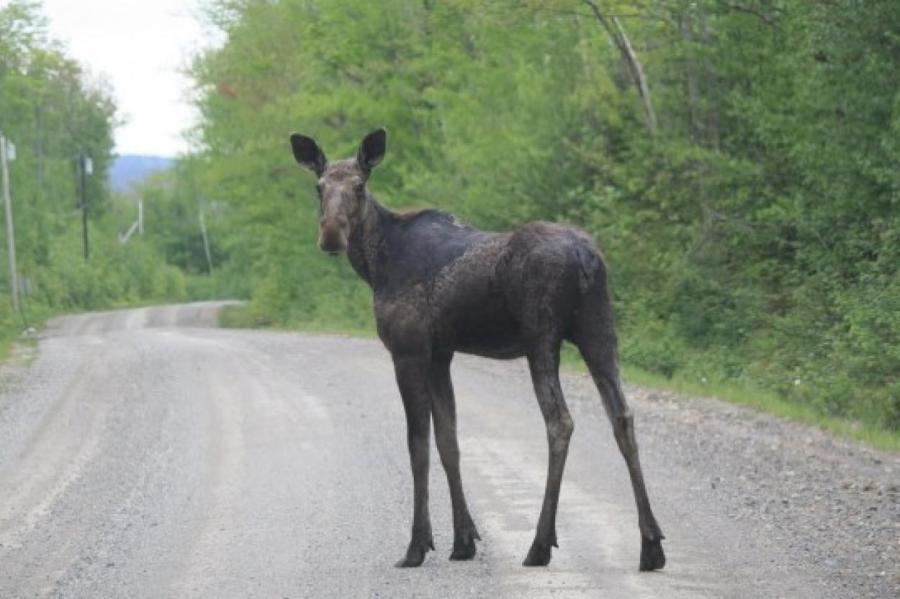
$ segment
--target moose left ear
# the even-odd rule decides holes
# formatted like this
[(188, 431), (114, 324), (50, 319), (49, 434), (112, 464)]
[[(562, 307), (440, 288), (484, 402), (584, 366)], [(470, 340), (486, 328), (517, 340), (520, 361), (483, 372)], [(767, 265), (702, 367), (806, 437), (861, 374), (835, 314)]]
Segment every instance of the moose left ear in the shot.
[(317, 176), (321, 176), (325, 169), (326, 163), (326, 159), (324, 154), (314, 139), (304, 135), (295, 133), (290, 136), (290, 140), (294, 156), (297, 162), (307, 168), (315, 172)]
[(386, 130), (383, 128), (379, 128), (366, 136), (363, 140), (358, 151), (357, 160), (359, 164), (366, 173), (370, 171), (381, 162), (386, 151)]

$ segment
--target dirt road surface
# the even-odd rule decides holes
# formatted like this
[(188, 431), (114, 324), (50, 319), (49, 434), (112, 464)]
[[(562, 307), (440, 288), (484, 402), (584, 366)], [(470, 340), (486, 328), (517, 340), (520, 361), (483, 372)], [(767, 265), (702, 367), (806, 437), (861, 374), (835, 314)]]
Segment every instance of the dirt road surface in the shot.
[(547, 569), (520, 566), (532, 538), (544, 487), (547, 451), (543, 424), (524, 364), (458, 356), (454, 363), (464, 484), (482, 540), (474, 562), (449, 562), (452, 532), (448, 492), (436, 451), (432, 450), (431, 507), (436, 549), (420, 569), (394, 569), (408, 541), (412, 496), (403, 414), (388, 355), (377, 341), (320, 335), (215, 329), (216, 302), (82, 315), (53, 321), (35, 348), (20, 348), (0, 376), (0, 597), (516, 597), (692, 598), (697, 597), (900, 597), (900, 458), (711, 399), (682, 397), (628, 387), (650, 496), (667, 539), (668, 564), (662, 572), (638, 573), (639, 538), (630, 486), (595, 389), (583, 375), (565, 375), (564, 387), (576, 426), (562, 492), (558, 525), (559, 547)]

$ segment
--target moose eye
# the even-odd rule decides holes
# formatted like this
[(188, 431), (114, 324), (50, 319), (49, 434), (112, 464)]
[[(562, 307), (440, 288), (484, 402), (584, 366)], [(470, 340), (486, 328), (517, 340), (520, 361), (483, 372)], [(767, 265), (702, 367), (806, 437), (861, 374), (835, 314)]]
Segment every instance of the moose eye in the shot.
[(321, 184), (317, 182), (316, 186), (316, 190), (319, 195), (323, 194), (322, 193), (323, 188)]

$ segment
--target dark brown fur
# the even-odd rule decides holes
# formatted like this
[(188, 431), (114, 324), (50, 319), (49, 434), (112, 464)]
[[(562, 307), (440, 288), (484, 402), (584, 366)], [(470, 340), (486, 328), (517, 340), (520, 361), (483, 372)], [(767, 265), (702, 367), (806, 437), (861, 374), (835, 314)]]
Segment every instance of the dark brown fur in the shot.
[(321, 207), (320, 246), (331, 253), (346, 251), (353, 268), (373, 289), (378, 334), (391, 354), (406, 414), (408, 442), (414, 482), (414, 509), (411, 541), (399, 566), (418, 566), (433, 547), (427, 489), (430, 429), (433, 420), (437, 445), (450, 487), (455, 535), (451, 559), (472, 559), (479, 536), (466, 505), (460, 473), (454, 397), (450, 374), (451, 359), (456, 351), (503, 359), (527, 357), (537, 399), (546, 423), (550, 454), (547, 484), (535, 538), (523, 564), (532, 566), (549, 564), (552, 546), (557, 546), (555, 523), (560, 485), (573, 426), (558, 380), (560, 343), (568, 339), (578, 347), (600, 392), (618, 444), (628, 468), (637, 505), (642, 546), (640, 570), (663, 568), (662, 534), (650, 507), (639, 462), (632, 417), (619, 382), (615, 331), (604, 261), (589, 236), (573, 228), (547, 223), (531, 223), (509, 233), (485, 233), (458, 223), (451, 215), (433, 209), (398, 215), (380, 206), (364, 187), (369, 175), (385, 154), (386, 133), (380, 129), (365, 137), (356, 158), (329, 163), (315, 141), (298, 133), (290, 137), (296, 161), (317, 173)]

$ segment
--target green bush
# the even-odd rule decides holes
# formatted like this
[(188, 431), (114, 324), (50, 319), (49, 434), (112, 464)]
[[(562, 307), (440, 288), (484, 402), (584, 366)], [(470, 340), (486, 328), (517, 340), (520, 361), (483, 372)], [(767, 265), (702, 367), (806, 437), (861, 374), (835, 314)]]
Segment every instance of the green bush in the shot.
[(624, 362), (664, 376), (669, 379), (684, 365), (685, 355), (684, 343), (673, 332), (672, 327), (662, 320), (645, 320), (627, 328), (619, 334), (620, 342), (620, 355)]

